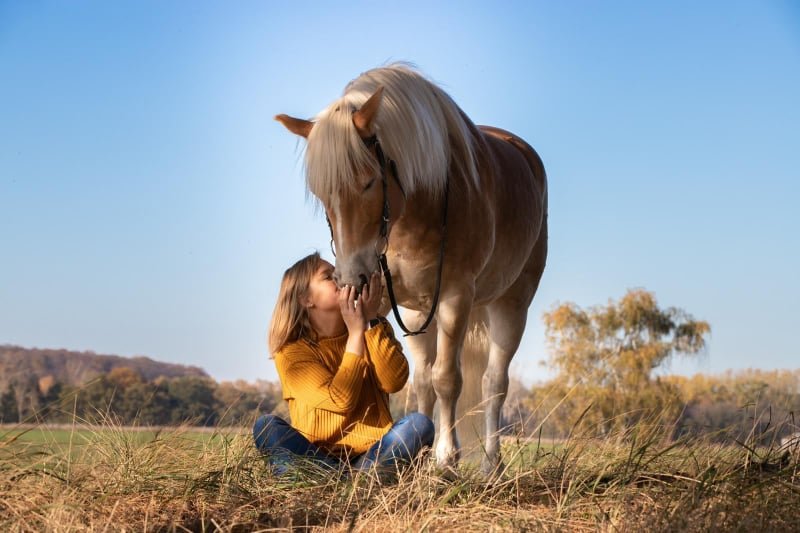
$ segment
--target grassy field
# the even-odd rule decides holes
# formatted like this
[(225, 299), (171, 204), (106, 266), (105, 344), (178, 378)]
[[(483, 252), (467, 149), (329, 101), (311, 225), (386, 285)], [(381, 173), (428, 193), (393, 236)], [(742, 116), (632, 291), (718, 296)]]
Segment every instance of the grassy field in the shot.
[[(164, 433), (174, 434), (177, 428), (139, 428), (103, 426), (80, 426), (27, 424), (25, 425), (14, 425), (0, 426), (0, 444), (13, 445), (19, 449), (34, 446), (40, 446), (47, 449), (52, 449), (71, 445), (77, 447), (96, 441), (97, 434), (107, 433), (112, 434), (123, 430), (134, 443), (144, 444), (157, 440)], [(216, 441), (222, 441), (224, 436), (229, 436), (236, 433), (244, 433), (240, 430), (209, 428), (184, 428), (179, 430), (182, 439), (195, 444), (203, 444)]]
[(0, 531), (258, 531), (293, 528), (370, 531), (492, 531), (541, 530), (564, 531), (623, 531), (652, 530), (787, 531), (800, 530), (800, 471), (797, 448), (757, 448), (743, 444), (722, 445), (691, 439), (675, 442), (664, 439), (660, 429), (643, 426), (602, 440), (574, 437), (555, 446), (510, 439), (504, 444), (505, 472), (488, 480), (465, 464), (457, 472), (439, 470), (428, 458), (390, 483), (374, 473), (344, 476), (304, 469), (289, 477), (275, 478), (253, 448), (248, 430), (197, 431), (192, 428), (136, 431), (108, 424), (92, 428), (58, 428), (0, 429)]

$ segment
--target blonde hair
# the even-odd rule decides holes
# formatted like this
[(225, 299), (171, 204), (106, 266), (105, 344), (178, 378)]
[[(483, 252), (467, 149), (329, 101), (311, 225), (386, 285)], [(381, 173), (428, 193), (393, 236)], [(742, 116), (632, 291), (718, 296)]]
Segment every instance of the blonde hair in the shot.
[(306, 147), (305, 166), (308, 189), (323, 201), (338, 193), (356, 191), (356, 171), (365, 168), (377, 173), (377, 163), (356, 131), (352, 116), (380, 86), (385, 89), (373, 127), (387, 156), (397, 162), (398, 179), (408, 196), (419, 190), (429, 191), (434, 198), (443, 193), (450, 165), (464, 176), (468, 184), (480, 189), (480, 180), (477, 169), (473, 133), (475, 126), (446, 92), (428, 80), (407, 63), (395, 63), (365, 72), (348, 84), (342, 97), (332, 103), (317, 116)]
[(282, 280), (269, 328), (268, 343), (270, 354), (274, 354), (288, 344), (302, 339), (315, 340), (316, 335), (310, 323), (308, 311), (303, 301), (308, 293), (310, 282), (322, 263), (319, 251), (301, 259), (285, 271)]

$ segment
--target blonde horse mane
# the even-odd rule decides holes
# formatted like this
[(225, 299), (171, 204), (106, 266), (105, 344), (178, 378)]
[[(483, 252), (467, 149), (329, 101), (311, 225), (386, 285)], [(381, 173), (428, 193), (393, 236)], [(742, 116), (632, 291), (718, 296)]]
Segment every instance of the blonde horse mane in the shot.
[(395, 160), (401, 185), (408, 196), (421, 189), (436, 197), (443, 193), (450, 164), (478, 189), (479, 183), (472, 130), (474, 126), (453, 100), (444, 91), (428, 80), (408, 64), (394, 63), (362, 74), (347, 85), (342, 97), (332, 103), (316, 117), (314, 126), (308, 138), (305, 160), (305, 166), (308, 188), (321, 199), (345, 192), (359, 191), (357, 177), (359, 169), (369, 169), (374, 173), (378, 173), (377, 163), (359, 136), (353, 123), (352, 116), (380, 86), (384, 87), (383, 97), (373, 127), (387, 157)]

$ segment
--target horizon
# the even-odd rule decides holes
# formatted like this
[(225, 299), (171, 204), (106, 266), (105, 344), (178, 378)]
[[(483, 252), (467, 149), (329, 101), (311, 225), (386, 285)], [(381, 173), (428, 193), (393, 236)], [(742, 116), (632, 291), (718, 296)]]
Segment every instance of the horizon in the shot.
[(563, 301), (585, 308), (621, 298), (627, 289), (641, 287), (656, 294), (660, 307), (678, 307), (712, 325), (705, 355), (687, 361), (679, 357), (659, 372), (693, 374), (750, 368), (791, 369), (800, 366), (793, 330), (800, 293), (799, 211), (793, 205), (799, 194), (800, 7), (790, 1), (645, 4), (623, 2), (556, 5), (544, 2), (459, 2), (332, 6), (320, 1), (288, 6), (249, 2), (228, 6), (183, 2), (0, 3), (0, 64), (5, 75), (0, 90), (0, 243), (0, 343), (153, 358), (157, 361), (199, 366), (218, 381), (278, 379), (266, 348), (266, 329), (284, 269), (315, 249), (330, 261), (328, 228), (307, 197), (302, 169), (302, 143), (271, 118), (279, 113), (310, 118), (334, 100), (357, 74), (392, 60), (408, 60), (447, 91), (474, 122), (506, 128), (528, 141), (542, 157), (549, 176), (551, 251), (522, 343), (511, 368), (527, 385), (553, 375), (538, 363), (548, 357), (541, 314)]
[[(160, 360), (144, 354), (124, 355), (109, 353), (98, 353), (92, 350), (84, 350), (80, 351), (63, 348), (28, 347), (9, 344), (0, 344), (0, 348), (15, 348), (27, 351), (52, 351), (67, 352), (71, 354), (126, 359), (145, 359), (149, 362), (157, 364), (172, 365), (192, 370), (199, 370), (218, 384), (227, 383), (244, 382), (248, 384), (256, 384), (260, 382), (267, 382), (280, 385), (280, 381), (277, 376), (273, 379), (257, 378), (250, 380), (244, 378), (220, 379), (214, 376), (201, 366), (190, 363), (178, 363)], [(718, 372), (707, 372), (699, 371), (691, 374), (666, 372), (662, 370), (657, 372), (659, 377), (683, 376), (690, 379), (697, 376), (716, 377), (736, 376), (754, 372), (795, 372), (800, 371), (800, 366), (793, 367), (764, 369), (759, 367), (733, 368), (724, 369)], [(512, 372), (509, 376), (512, 380), (516, 379), (527, 388), (545, 385), (545, 380), (526, 382), (518, 375)], [(122, 366), (114, 368), (128, 368)]]

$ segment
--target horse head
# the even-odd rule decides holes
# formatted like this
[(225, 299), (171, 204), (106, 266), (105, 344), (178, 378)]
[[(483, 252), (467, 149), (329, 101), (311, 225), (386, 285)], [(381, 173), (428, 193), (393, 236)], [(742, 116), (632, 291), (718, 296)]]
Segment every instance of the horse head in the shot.
[(379, 87), (359, 108), (355, 105), (359, 95), (348, 95), (333, 103), (313, 121), (282, 115), (274, 117), (291, 132), (306, 139), (306, 174), (308, 187), (324, 208), (330, 228), (335, 257), (334, 278), (339, 286), (350, 285), (361, 288), (379, 267), (379, 256), (387, 250), (390, 228), (405, 210), (405, 196), (395, 169), (384, 157), (378, 139), (376, 120), (382, 102), (383, 88)]

